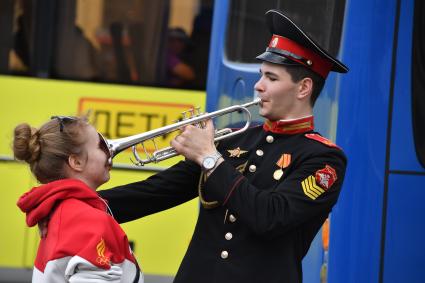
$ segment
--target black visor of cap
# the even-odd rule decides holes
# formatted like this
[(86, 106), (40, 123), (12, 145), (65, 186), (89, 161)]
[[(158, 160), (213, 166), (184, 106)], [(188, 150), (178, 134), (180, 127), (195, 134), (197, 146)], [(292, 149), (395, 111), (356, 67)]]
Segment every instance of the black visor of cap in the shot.
[(301, 64), (286, 57), (278, 53), (273, 52), (269, 51), (267, 51), (257, 56), (256, 59), (276, 64), (285, 65), (301, 65)]

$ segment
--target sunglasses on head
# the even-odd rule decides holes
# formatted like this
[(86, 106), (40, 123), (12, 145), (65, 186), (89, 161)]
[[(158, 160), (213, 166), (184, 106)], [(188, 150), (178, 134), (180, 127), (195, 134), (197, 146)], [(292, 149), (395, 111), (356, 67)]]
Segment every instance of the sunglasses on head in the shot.
[(63, 132), (65, 124), (79, 120), (77, 119), (79, 118), (72, 116), (51, 116), (51, 120), (56, 119), (58, 120), (60, 128), (60, 132)]
[[(107, 140), (102, 134), (98, 132), (99, 138), (99, 147), (104, 151), (108, 158), (108, 162), (112, 165), (112, 155), (111, 153), (109, 144)], [(72, 116), (51, 116), (51, 119), (57, 119), (59, 123), (60, 128), (60, 132), (63, 132), (65, 124), (79, 120), (77, 119), (79, 118)]]

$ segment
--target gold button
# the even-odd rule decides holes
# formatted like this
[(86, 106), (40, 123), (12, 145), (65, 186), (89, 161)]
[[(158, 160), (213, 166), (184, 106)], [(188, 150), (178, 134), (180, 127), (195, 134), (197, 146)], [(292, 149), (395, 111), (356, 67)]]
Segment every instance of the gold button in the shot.
[(273, 143), (274, 139), (274, 137), (270, 135), (269, 135), (266, 137), (266, 141), (269, 143)]
[(225, 234), (225, 239), (227, 240), (231, 240), (233, 236), (232, 233), (229, 232)]
[(252, 165), (249, 166), (249, 171), (253, 173), (254, 172), (256, 171), (256, 166), (252, 164)]
[(232, 214), (230, 214), (229, 219), (230, 222), (234, 223), (236, 221), (236, 217)]
[(227, 251), (222, 251), (221, 254), (221, 258), (224, 259), (228, 258), (228, 254), (229, 255)]
[(257, 155), (259, 156), (263, 156), (264, 152), (262, 150), (258, 149), (256, 152)]

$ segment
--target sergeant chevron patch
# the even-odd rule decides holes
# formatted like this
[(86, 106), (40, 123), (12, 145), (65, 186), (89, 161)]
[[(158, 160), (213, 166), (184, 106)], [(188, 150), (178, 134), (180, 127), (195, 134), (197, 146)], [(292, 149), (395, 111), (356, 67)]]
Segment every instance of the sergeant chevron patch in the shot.
[(316, 180), (314, 176), (311, 175), (309, 176), (301, 182), (302, 187), (305, 195), (313, 200), (314, 200), (318, 197), (323, 193), (325, 192), (321, 187), (316, 184)]

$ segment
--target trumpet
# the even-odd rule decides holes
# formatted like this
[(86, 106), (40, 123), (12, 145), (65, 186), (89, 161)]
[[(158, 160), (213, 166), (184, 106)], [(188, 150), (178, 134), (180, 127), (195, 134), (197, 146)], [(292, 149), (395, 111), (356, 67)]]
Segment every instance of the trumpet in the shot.
[[(193, 125), (204, 128), (205, 121), (237, 111), (245, 114), (246, 122), (243, 128), (233, 131), (231, 129), (227, 128), (222, 129), (215, 132), (214, 139), (215, 142), (237, 135), (247, 130), (251, 123), (251, 114), (247, 108), (256, 105), (260, 104), (260, 99), (257, 99), (241, 105), (236, 105), (225, 108), (209, 113), (199, 114), (195, 114), (193, 109), (190, 110), (191, 116), (173, 124), (162, 127), (139, 134), (123, 138), (109, 140), (105, 140), (110, 152), (110, 164), (115, 156), (124, 150), (131, 147), (135, 159), (134, 164), (139, 166), (143, 166), (149, 163), (157, 163), (161, 161), (179, 155), (173, 147), (167, 147), (160, 149), (158, 149), (155, 142), (155, 138), (158, 138), (178, 130), (187, 125)], [(153, 142), (155, 148), (154, 152), (150, 154), (145, 148), (144, 143), (150, 140)], [(147, 158), (143, 159), (139, 156), (136, 146), (140, 143)]]

